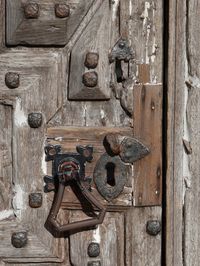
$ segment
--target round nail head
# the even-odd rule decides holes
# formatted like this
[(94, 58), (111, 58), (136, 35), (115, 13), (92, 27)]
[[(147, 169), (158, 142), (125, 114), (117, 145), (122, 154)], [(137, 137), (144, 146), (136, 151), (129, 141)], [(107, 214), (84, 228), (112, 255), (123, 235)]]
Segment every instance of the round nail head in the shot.
[(42, 124), (42, 114), (40, 113), (30, 113), (28, 116), (28, 123), (31, 128), (39, 128)]
[(35, 19), (39, 17), (39, 5), (36, 3), (29, 3), (25, 5), (24, 8), (24, 14), (27, 19)]
[(42, 206), (42, 204), (43, 198), (41, 193), (32, 193), (30, 194), (29, 195), (29, 206), (32, 208), (38, 208)]
[(97, 67), (99, 58), (99, 55), (98, 54), (93, 52), (90, 52), (86, 54), (85, 63), (84, 61), (85, 66), (89, 69), (93, 69)]
[(154, 220), (150, 221), (147, 222), (146, 230), (149, 235), (155, 236), (159, 234), (161, 230), (161, 225), (160, 221)]
[(83, 74), (82, 80), (84, 85), (88, 87), (93, 87), (97, 86), (98, 80), (98, 74), (94, 71), (90, 72), (87, 72)]
[(68, 5), (64, 4), (56, 4), (55, 7), (55, 13), (56, 17), (60, 18), (64, 18), (69, 17), (70, 13), (70, 7)]
[(18, 73), (12, 72), (8, 72), (7, 74), (6, 72), (5, 79), (5, 83), (8, 88), (13, 89), (18, 88), (20, 83), (20, 78)]
[(11, 242), (14, 247), (17, 248), (22, 248), (26, 246), (27, 242), (27, 232), (16, 232), (12, 234)]
[(89, 244), (88, 249), (88, 256), (91, 257), (98, 257), (100, 254), (100, 245), (97, 243), (93, 242)]

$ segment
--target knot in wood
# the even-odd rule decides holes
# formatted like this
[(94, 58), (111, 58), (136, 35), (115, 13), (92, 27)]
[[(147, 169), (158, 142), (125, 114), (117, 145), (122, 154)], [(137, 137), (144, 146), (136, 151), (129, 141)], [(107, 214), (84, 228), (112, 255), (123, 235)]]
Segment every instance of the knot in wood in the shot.
[(39, 5), (36, 3), (29, 3), (25, 5), (24, 8), (24, 14), (27, 19), (35, 19), (39, 17)]

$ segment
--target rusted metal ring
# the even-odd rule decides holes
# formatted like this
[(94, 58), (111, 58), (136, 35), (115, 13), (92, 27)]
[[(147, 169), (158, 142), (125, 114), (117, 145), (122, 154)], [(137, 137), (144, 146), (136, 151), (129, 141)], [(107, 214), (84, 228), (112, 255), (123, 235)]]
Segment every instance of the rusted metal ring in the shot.
[[(123, 190), (127, 180), (127, 167), (125, 163), (123, 163), (119, 156), (117, 156), (111, 157), (106, 153), (102, 155), (98, 161), (94, 170), (94, 181), (98, 191), (107, 201), (109, 201), (119, 196), (119, 195)], [(113, 173), (115, 181), (115, 185), (113, 186), (108, 185), (107, 181), (108, 179), (108, 175), (107, 177), (108, 172), (107, 167), (109, 165), (113, 166)]]

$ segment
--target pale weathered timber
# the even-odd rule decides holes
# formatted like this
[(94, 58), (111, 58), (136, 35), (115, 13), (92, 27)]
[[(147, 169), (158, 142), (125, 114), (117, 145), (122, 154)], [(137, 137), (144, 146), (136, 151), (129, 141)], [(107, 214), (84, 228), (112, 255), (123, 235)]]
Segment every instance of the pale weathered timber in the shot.
[[(130, 11), (130, 20), (126, 24), (126, 27), (129, 27), (129, 33), (128, 37), (132, 45), (132, 47), (135, 51), (135, 63), (130, 70), (130, 75), (134, 77), (135, 69), (137, 66), (137, 64), (150, 64), (150, 82), (157, 83), (162, 83), (163, 47), (163, 5), (162, 1), (158, 0), (153, 1), (147, 0), (131, 0), (129, 5)], [(123, 2), (128, 2), (127, 0)], [(125, 23), (123, 22), (123, 26)]]
[[(114, 265), (119, 266), (125, 266), (124, 249), (125, 238), (124, 229), (124, 216), (123, 212), (121, 213), (117, 212), (115, 213), (107, 213), (105, 218), (103, 224), (99, 226), (96, 230), (92, 230), (74, 234), (70, 238), (70, 255), (71, 261), (73, 266), (86, 265), (90, 261), (100, 261), (102, 266)], [(95, 258), (90, 258), (87, 253), (88, 245), (92, 242), (99, 243), (100, 247), (100, 255)], [(74, 221), (86, 218), (85, 216), (79, 212), (72, 212), (71, 216), (70, 221)]]
[(197, 18), (200, 13), (200, 7), (197, 1), (192, 0), (187, 3), (186, 7), (187, 16), (185, 19), (186, 26), (185, 39), (185, 51), (187, 54), (187, 60), (185, 60), (185, 67), (187, 71), (187, 89), (188, 95), (187, 104), (187, 108), (185, 112), (187, 116), (188, 139), (191, 143), (192, 151), (190, 155), (185, 155), (188, 160), (183, 161), (184, 167), (188, 167), (188, 176), (184, 175), (185, 181), (185, 191), (183, 191), (184, 201), (184, 210), (183, 255), (185, 265), (194, 265), (196, 266), (200, 264), (199, 252), (200, 244), (199, 229), (200, 205), (200, 191), (199, 187), (200, 183), (200, 169), (199, 165), (200, 157), (200, 125), (199, 127), (200, 119), (200, 109), (199, 107), (200, 103), (199, 99), (200, 95), (199, 91), (200, 75), (199, 69), (200, 59), (200, 51), (199, 53), (200, 46), (199, 41), (200, 32)]
[[(43, 145), (45, 138), (44, 122), (49, 120), (59, 107), (60, 103), (60, 89), (58, 85), (59, 73), (60, 68), (56, 66), (61, 59), (59, 53), (46, 53), (40, 54), (36, 57), (34, 53), (19, 52), (17, 49), (15, 52), (1, 54), (0, 59), (1, 76), (0, 79), (1, 86), (0, 95), (0, 101), (4, 106), (8, 105), (12, 106), (12, 141), (13, 173), (10, 177), (10, 187), (12, 184), (12, 206), (10, 215), (1, 223), (1, 238), (0, 257), (4, 257), (5, 261), (21, 262), (36, 261), (63, 261), (63, 248), (60, 247), (63, 240), (59, 241), (52, 238), (43, 226), (47, 215), (47, 199), (43, 193), (44, 200), (42, 208), (34, 210), (28, 206), (28, 194), (34, 192), (42, 192), (43, 188), (43, 182), (42, 177), (45, 170), (45, 166), (43, 160)], [(25, 229), (28, 233), (28, 243), (26, 247), (19, 250), (15, 248), (11, 245), (11, 233)], [(9, 71), (16, 71), (20, 76), (20, 86), (16, 89), (10, 89), (4, 84), (5, 74)], [(32, 112), (41, 112), (43, 117), (43, 123), (41, 128), (35, 129), (30, 128), (27, 122), (28, 114)], [(8, 108), (7, 116), (11, 113)], [(57, 90), (53, 89), (57, 86)], [(15, 59), (13, 62), (13, 55)]]
[[(71, 49), (77, 41), (100, 6), (108, 5), (105, 1), (95, 1), (76, 31), (70, 39), (68, 45), (63, 49), (38, 48), (34, 49), (21, 47), (10, 51), (9, 59), (5, 56), (2, 66), (6, 65), (6, 61), (10, 61), (8, 69), (17, 71), (22, 69), (19, 74), (26, 72), (25, 78), (22, 74), (22, 87), (11, 92), (4, 86), (4, 71), (0, 79), (4, 92), (1, 103), (12, 105), (15, 120), (16, 118), (16, 111), (15, 99), (22, 94), (22, 101), (18, 110), (18, 124), (20, 119), (27, 115), (29, 110), (44, 112), (44, 123), (40, 129), (29, 129), (27, 123), (20, 126), (21, 130), (16, 130), (14, 125), (14, 181), (20, 183), (20, 187), (15, 192), (15, 202), (22, 202), (24, 206), (16, 205), (19, 210), (16, 217), (20, 218), (20, 209), (23, 217), (26, 213), (26, 217), (21, 220), (26, 222), (26, 228), (19, 218), (18, 221), (26, 229), (30, 230), (30, 240), (26, 249), (20, 250), (10, 249), (10, 235), (6, 236), (4, 253), (14, 252), (8, 260), (7, 265), (34, 265), (44, 263), (49, 266), (60, 265), (83, 264), (83, 260), (88, 261), (99, 260), (86, 258), (85, 242), (91, 234), (97, 242), (102, 235), (101, 247), (102, 253), (101, 261), (103, 265), (143, 265), (143, 261), (149, 261), (140, 257), (150, 258), (152, 265), (159, 260), (161, 243), (160, 238), (156, 237), (156, 254), (154, 248), (154, 239), (151, 246), (141, 246), (147, 234), (144, 230), (140, 230), (135, 242), (140, 243), (137, 248), (132, 261), (131, 256), (134, 248), (128, 249), (129, 245), (133, 239), (125, 238), (124, 229), (124, 213), (116, 211), (115, 205), (112, 212), (108, 212), (104, 225), (99, 227), (101, 231), (92, 230), (79, 234), (70, 236), (70, 247), (61, 239), (53, 240), (50, 235), (43, 226), (46, 216), (50, 209), (53, 193), (44, 196), (44, 204), (42, 208), (35, 210), (29, 209), (28, 202), (28, 192), (42, 192), (43, 186), (43, 175), (48, 171), (44, 156), (45, 134), (46, 122), (49, 128), (57, 126), (96, 127), (108, 128), (113, 127), (129, 127), (132, 132), (132, 120), (121, 107), (120, 101), (116, 99), (113, 86), (110, 97), (110, 101), (82, 101), (72, 102), (67, 100), (68, 90), (68, 74), (70, 70), (69, 63)], [(138, 13), (137, 6), (129, 5), (127, 1), (109, 1), (109, 12), (112, 28), (110, 35), (110, 48), (112, 48), (123, 32), (130, 33), (133, 28), (131, 24), (133, 19), (140, 25), (140, 18), (133, 13)], [(136, 215), (132, 213), (126, 217), (134, 232), (140, 227), (141, 221), (145, 224), (150, 216), (145, 215), (138, 219), (146, 209), (141, 208), (136, 210)], [(135, 67), (130, 68), (130, 64), (122, 62), (124, 79), (138, 75)], [(64, 223), (68, 221), (68, 209), (71, 207), (64, 204), (60, 220)], [(116, 83), (115, 63), (110, 67), (112, 71), (111, 75), (107, 73), (104, 78)], [(161, 10), (155, 11), (157, 19), (151, 21), (162, 26)], [(142, 44), (142, 49), (146, 49), (146, 38), (141, 37), (136, 45)], [(139, 59), (141, 54), (137, 53), (136, 63), (143, 63), (145, 58)], [(83, 218), (78, 211), (71, 210), (71, 215)], [(151, 218), (156, 218), (157, 209), (152, 209)], [(162, 30), (157, 27), (155, 32), (158, 36), (162, 36)], [(79, 1), (69, 1), (76, 10), (76, 5)], [(120, 20), (120, 3), (123, 9), (122, 16)], [(26, 54), (26, 63), (24, 68), (24, 56), (22, 52)], [(73, 209), (81, 209), (74, 203)], [(158, 63), (159, 72), (161, 77), (161, 68)], [(123, 87), (120, 82), (115, 87)], [(72, 256), (70, 263), (69, 248)], [(134, 43), (134, 34), (130, 42)], [(7, 227), (6, 232), (13, 233)], [(124, 25), (119, 30), (119, 23)], [(6, 219), (6, 226), (11, 226)], [(155, 82), (153, 74), (150, 79)], [(13, 224), (13, 229), (20, 228), (16, 226)], [(75, 253), (77, 246), (80, 251)], [(105, 56), (110, 52), (105, 50)], [(19, 173), (16, 180), (15, 173)], [(17, 146), (15, 139), (19, 140)], [(49, 42), (47, 37), (44, 42)], [(162, 44), (158, 49), (162, 50)], [(157, 55), (160, 58), (162, 52)], [(130, 179), (133, 187), (134, 182)], [(37, 217), (37, 223), (34, 222)], [(127, 249), (127, 257), (125, 255)]]
[(188, 120), (190, 133), (190, 137), (192, 148), (192, 153), (189, 157), (190, 174), (187, 185), (185, 194), (184, 203), (184, 224), (185, 222), (184, 231), (184, 241), (183, 245), (184, 251), (184, 258), (187, 265), (199, 265), (200, 261), (198, 254), (200, 244), (199, 229), (199, 225), (200, 209), (199, 205), (200, 201), (199, 195), (199, 188), (200, 184), (199, 182), (200, 178), (199, 155), (200, 134), (199, 133), (200, 129), (199, 125), (200, 117), (200, 105), (199, 96), (200, 98), (199, 88), (194, 87), (189, 91), (188, 106), (187, 110), (188, 116)]
[(75, 2), (71, 0), (72, 1), (62, 1), (62, 4), (68, 5), (70, 9), (70, 13), (68, 17), (64, 18), (56, 17), (55, 12), (55, 4), (61, 3), (56, 0), (43, 0), (36, 1), (39, 6), (39, 14), (38, 18), (30, 19), (32, 18), (26, 18), (24, 14), (24, 6), (31, 1), (23, 0), (17, 0), (13, 2), (12, 0), (6, 0), (6, 45), (16, 45), (20, 44), (25, 45), (36, 45), (34, 46), (43, 45), (50, 45), (52, 46), (59, 45), (63, 46), (67, 43), (74, 32), (79, 25), (91, 6), (93, 0)]
[(125, 231), (126, 233), (125, 251), (126, 257), (126, 265), (135, 266), (158, 266), (163, 265), (161, 261), (161, 243), (162, 237), (161, 233), (155, 236), (149, 235), (146, 231), (146, 225), (148, 221), (152, 220), (161, 221), (162, 214), (160, 207), (146, 207), (144, 208), (137, 208), (129, 209), (126, 215)]
[[(108, 53), (111, 43), (110, 34), (111, 36), (111, 12), (108, 1), (104, 1), (104, 2), (99, 9), (86, 28), (75, 45), (72, 50), (71, 57), (70, 71), (69, 88), (69, 100), (105, 100), (110, 98), (111, 91), (110, 84), (110, 69), (108, 57)], [(98, 55), (98, 59), (97, 66), (91, 69), (84, 65), (87, 53), (94, 53)], [(91, 86), (84, 84), (84, 76), (96, 72), (96, 86), (95, 84)]]
[(183, 166), (184, 149), (182, 140), (184, 136), (184, 125), (183, 121), (186, 120), (186, 115), (185, 104), (187, 96), (187, 88), (184, 81), (188, 78), (185, 76), (186, 70), (186, 45), (185, 47), (186, 37), (185, 33), (186, 27), (186, 2), (180, 1), (169, 1), (169, 39), (168, 62), (168, 70), (167, 74), (168, 84), (168, 92), (167, 97), (168, 101), (167, 130), (167, 155), (167, 171), (166, 192), (167, 190), (166, 213), (167, 218), (166, 227), (166, 264), (170, 266), (173, 265), (182, 266), (183, 264), (184, 251), (183, 244), (183, 232), (184, 230), (182, 226), (184, 223), (183, 211), (184, 195), (185, 188)]
[(12, 193), (11, 188), (13, 171), (12, 166), (13, 161), (12, 152), (12, 137), (13, 133), (12, 120), (13, 113), (12, 111), (12, 107), (9, 105), (1, 105), (0, 103), (0, 114), (1, 112), (0, 121), (0, 220), (3, 220), (5, 216), (6, 217), (13, 213), (10, 211), (11, 205)]
[(133, 90), (134, 100), (133, 123), (133, 127), (134, 137), (139, 139), (149, 148), (150, 152), (146, 157), (134, 163), (134, 206), (144, 206), (161, 205), (162, 201), (162, 85), (135, 85)]

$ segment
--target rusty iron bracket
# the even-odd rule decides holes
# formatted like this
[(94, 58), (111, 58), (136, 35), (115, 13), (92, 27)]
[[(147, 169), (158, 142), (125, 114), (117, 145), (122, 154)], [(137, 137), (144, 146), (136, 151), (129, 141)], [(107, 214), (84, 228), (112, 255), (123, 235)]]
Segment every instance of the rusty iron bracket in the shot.
[(109, 54), (109, 62), (112, 63), (116, 60), (120, 61), (124, 61), (127, 62), (134, 58), (134, 53), (129, 44), (127, 40), (123, 38), (120, 38), (117, 42), (112, 49)]
[(113, 154), (118, 155), (120, 156), (121, 160), (125, 163), (133, 163), (143, 158), (149, 154), (150, 153), (150, 149), (137, 139), (132, 137), (123, 136), (119, 134), (114, 134), (110, 133), (112, 134), (107, 134), (106, 139), (105, 137), (107, 144), (108, 142), (109, 147)]
[[(49, 145), (45, 147), (46, 161), (52, 161), (52, 176), (45, 176), (44, 180), (46, 184), (45, 187), (45, 191), (48, 192), (53, 190), (55, 191), (55, 195), (53, 203), (50, 212), (46, 221), (45, 226), (54, 236), (59, 237), (64, 236), (71, 232), (84, 230), (95, 226), (102, 223), (105, 215), (106, 209), (91, 193), (89, 188), (84, 184), (89, 180), (85, 175), (85, 164), (92, 161), (93, 147), (89, 146), (84, 147), (82, 146), (76, 146), (77, 153), (62, 153), (60, 145)], [(87, 220), (70, 223), (62, 225), (58, 222), (57, 217), (64, 195), (65, 187), (69, 185), (74, 185), (78, 186), (78, 187), (85, 199), (99, 210), (99, 215), (95, 215), (95, 217)]]

